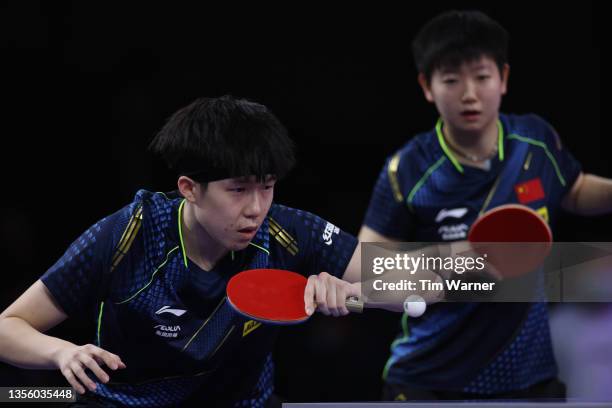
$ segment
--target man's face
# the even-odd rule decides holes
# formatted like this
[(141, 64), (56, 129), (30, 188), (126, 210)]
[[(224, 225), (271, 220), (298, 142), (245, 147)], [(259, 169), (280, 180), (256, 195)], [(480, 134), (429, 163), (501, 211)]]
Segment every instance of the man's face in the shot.
[(250, 177), (226, 179), (209, 183), (206, 189), (200, 189), (194, 204), (194, 212), (196, 220), (213, 240), (223, 247), (234, 251), (244, 249), (252, 239), (269, 211), (273, 198), (274, 187), (276, 179), (269, 175), (264, 182), (258, 182), (255, 177)]
[(421, 76), (419, 80), (425, 93), (427, 100), (434, 103), (446, 125), (459, 132), (477, 134), (484, 132), (491, 123), (497, 120), (502, 97), (506, 93), (509, 68), (506, 64), (501, 74), (494, 59), (484, 56), (476, 60), (462, 63), (458, 68), (435, 69), (429, 85), (425, 84)]

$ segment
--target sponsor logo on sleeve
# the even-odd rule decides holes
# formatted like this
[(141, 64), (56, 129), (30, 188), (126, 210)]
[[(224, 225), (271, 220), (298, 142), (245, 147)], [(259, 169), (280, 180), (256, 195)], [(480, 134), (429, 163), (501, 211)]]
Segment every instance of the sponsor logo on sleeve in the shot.
[(326, 245), (330, 245), (333, 243), (332, 239), (334, 234), (338, 235), (340, 231), (339, 228), (332, 224), (328, 222), (323, 233), (322, 237)]

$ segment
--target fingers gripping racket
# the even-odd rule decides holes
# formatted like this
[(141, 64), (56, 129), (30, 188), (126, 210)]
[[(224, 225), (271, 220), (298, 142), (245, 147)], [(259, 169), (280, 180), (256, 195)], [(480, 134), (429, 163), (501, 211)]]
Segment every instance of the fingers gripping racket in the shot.
[[(239, 313), (249, 318), (272, 324), (297, 324), (305, 321), (310, 317), (305, 313), (304, 293), (307, 282), (307, 278), (297, 273), (289, 271), (276, 269), (252, 269), (237, 274), (230, 279), (227, 286), (227, 296), (230, 306)], [(352, 312), (361, 312), (364, 304), (356, 298), (352, 297), (346, 300), (346, 307)]]

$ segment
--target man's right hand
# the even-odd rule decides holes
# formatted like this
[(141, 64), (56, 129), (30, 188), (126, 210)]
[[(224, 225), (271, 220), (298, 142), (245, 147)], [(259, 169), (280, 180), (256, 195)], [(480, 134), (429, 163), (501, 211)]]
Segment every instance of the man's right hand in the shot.
[(86, 390), (84, 386), (91, 391), (96, 390), (96, 384), (87, 376), (86, 369), (90, 369), (93, 374), (103, 383), (109, 382), (110, 377), (99, 365), (104, 364), (112, 370), (122, 369), (126, 368), (120, 357), (101, 348), (91, 344), (79, 346), (72, 344), (59, 350), (54, 357), (55, 363), (72, 387), (80, 394), (84, 394)]

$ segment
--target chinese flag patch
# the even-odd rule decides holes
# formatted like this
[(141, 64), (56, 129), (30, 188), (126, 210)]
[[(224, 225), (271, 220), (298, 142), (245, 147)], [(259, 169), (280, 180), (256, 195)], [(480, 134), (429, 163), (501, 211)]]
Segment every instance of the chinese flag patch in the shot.
[(525, 204), (542, 199), (545, 197), (544, 191), (542, 186), (540, 178), (536, 178), (516, 185), (514, 188), (518, 199), (521, 204)]

